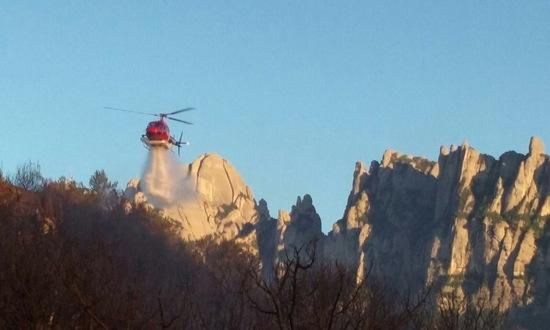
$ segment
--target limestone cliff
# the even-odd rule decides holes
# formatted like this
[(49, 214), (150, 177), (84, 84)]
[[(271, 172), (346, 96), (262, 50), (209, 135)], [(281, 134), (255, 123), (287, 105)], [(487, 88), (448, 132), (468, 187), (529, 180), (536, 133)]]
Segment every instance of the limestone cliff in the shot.
[[(251, 229), (259, 219), (260, 215), (256, 208), (256, 203), (249, 187), (245, 185), (240, 175), (228, 161), (215, 154), (204, 154), (186, 168), (182, 168), (194, 187), (196, 195), (188, 200), (165, 210), (166, 215), (180, 222), (182, 238), (186, 240), (197, 240), (209, 236), (227, 239), (241, 238), (248, 235)], [(135, 203), (145, 203), (147, 198), (140, 192), (138, 180), (131, 180), (126, 188), (125, 196)]]
[(422, 287), (430, 285), (441, 292), (454, 290), (473, 298), (481, 297), (504, 310), (519, 311), (525, 309), (546, 310), (550, 307), (548, 299), (550, 256), (547, 246), (550, 238), (550, 231), (547, 227), (550, 211), (548, 192), (550, 184), (550, 170), (549, 157), (545, 155), (543, 142), (532, 137), (527, 155), (508, 151), (498, 159), (480, 153), (466, 143), (459, 147), (441, 148), (438, 162), (432, 162), (422, 158), (403, 155), (390, 150), (384, 154), (381, 163), (373, 162), (368, 172), (362, 163), (357, 163), (351, 192), (343, 219), (337, 222), (329, 236), (334, 258), (343, 258), (358, 269), (359, 275), (371, 266), (374, 274), (390, 278), (396, 285), (404, 287)]
[[(250, 188), (246, 185), (239, 174), (229, 162), (216, 154), (206, 154), (201, 156), (182, 170), (193, 185), (196, 196), (170, 208), (163, 210), (164, 214), (179, 223), (181, 236), (184, 240), (193, 241), (208, 237), (223, 240), (234, 240), (240, 243), (252, 253), (259, 254), (266, 265), (271, 264), (284, 253), (285, 249), (301, 246), (313, 240), (322, 241), (321, 220), (315, 210), (311, 196), (307, 195), (298, 198), (290, 213), (281, 210), (277, 219), (271, 218), (266, 201), (262, 200), (257, 203)], [(139, 180), (134, 179), (129, 182), (125, 191), (125, 197), (129, 200), (128, 209), (137, 204), (148, 205), (145, 195), (141, 192)]]

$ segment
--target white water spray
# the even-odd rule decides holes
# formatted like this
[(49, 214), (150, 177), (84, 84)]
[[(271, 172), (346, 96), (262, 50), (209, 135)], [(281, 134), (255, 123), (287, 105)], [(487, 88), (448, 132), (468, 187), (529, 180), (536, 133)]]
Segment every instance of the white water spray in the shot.
[(161, 147), (153, 147), (149, 152), (148, 158), (145, 166), (142, 178), (142, 189), (148, 201), (156, 207), (161, 208), (169, 208), (179, 204), (189, 202), (195, 198), (195, 193), (193, 187), (192, 182), (187, 178), (185, 168), (179, 164), (177, 159), (173, 153), (168, 150)]

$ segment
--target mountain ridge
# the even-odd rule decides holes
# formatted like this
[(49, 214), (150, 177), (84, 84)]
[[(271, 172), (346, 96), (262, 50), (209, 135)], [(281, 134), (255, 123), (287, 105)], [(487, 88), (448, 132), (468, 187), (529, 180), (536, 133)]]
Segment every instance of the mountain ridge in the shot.
[[(188, 176), (194, 180), (199, 197), (197, 206), (179, 206), (177, 212), (168, 209), (166, 214), (183, 222), (182, 238), (191, 240), (206, 236), (216, 237), (220, 240), (234, 240), (243, 244), (252, 252), (260, 256), (267, 269), (289, 248), (316, 241), (323, 257), (343, 262), (356, 269), (358, 279), (368, 271), (377, 276), (390, 279), (398, 287), (424, 288), (430, 286), (440, 293), (451, 292), (474, 299), (485, 299), (505, 312), (528, 310), (542, 313), (550, 308), (549, 292), (550, 254), (547, 247), (550, 237), (547, 223), (550, 218), (550, 158), (544, 152), (544, 143), (534, 136), (529, 143), (528, 153), (506, 152), (497, 159), (479, 152), (467, 143), (459, 146), (441, 147), (438, 160), (434, 161), (387, 150), (380, 161), (372, 161), (368, 169), (363, 162), (357, 162), (343, 218), (335, 222), (331, 231), (325, 235), (321, 230), (321, 217), (317, 214), (311, 195), (299, 196), (289, 212), (280, 209), (276, 218), (272, 218), (265, 200), (256, 201), (252, 192), (229, 162), (216, 154), (205, 154), (188, 166)], [(142, 196), (131, 193), (138, 190), (134, 182), (127, 187), (127, 197), (135, 202), (143, 202)]]

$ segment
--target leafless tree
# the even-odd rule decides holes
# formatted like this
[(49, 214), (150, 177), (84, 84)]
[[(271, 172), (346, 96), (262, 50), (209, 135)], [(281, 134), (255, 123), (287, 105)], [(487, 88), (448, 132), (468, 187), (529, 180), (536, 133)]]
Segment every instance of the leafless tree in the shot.
[(370, 277), (370, 271), (358, 282), (354, 271), (339, 263), (317, 260), (316, 246), (313, 242), (298, 248), (294, 248), (276, 263), (274, 276), (266, 279), (259, 268), (249, 268), (248, 275), (251, 280), (246, 293), (252, 308), (267, 317), (272, 328), (283, 329), (380, 329), (402, 329), (414, 327), (419, 324), (418, 320), (425, 308), (429, 293), (425, 292), (415, 297), (411, 295), (403, 297), (388, 295), (389, 290)]
[(13, 183), (18, 186), (26, 190), (33, 191), (38, 191), (42, 186), (44, 179), (41, 173), (39, 163), (34, 163), (29, 161), (17, 167), (15, 175), (13, 179)]

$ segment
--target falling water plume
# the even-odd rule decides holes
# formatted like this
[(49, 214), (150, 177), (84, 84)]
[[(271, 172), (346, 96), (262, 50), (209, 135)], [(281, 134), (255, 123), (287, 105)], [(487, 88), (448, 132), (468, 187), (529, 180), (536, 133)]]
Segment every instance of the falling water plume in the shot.
[(150, 150), (143, 174), (142, 179), (142, 189), (148, 201), (156, 207), (161, 208), (169, 208), (179, 204), (189, 202), (195, 198), (195, 193), (192, 184), (187, 176), (184, 168), (179, 164), (177, 159), (171, 151), (163, 148), (155, 147)]

